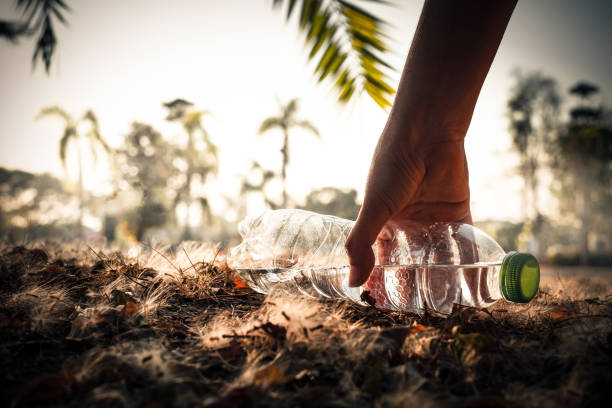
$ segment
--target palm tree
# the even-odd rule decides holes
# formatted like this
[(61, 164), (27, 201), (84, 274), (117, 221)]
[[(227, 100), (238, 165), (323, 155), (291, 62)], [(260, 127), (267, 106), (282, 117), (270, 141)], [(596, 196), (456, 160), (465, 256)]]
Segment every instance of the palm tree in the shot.
[(283, 145), (281, 149), (283, 160), (281, 174), (283, 189), (283, 197), (282, 206), (286, 207), (287, 203), (286, 180), (286, 170), (290, 160), (289, 149), (289, 132), (291, 128), (298, 127), (308, 130), (318, 137), (319, 133), (311, 122), (304, 120), (299, 120), (295, 117), (298, 110), (298, 100), (294, 98), (285, 105), (280, 104), (280, 112), (279, 116), (266, 118), (261, 124), (258, 133), (262, 134), (270, 130), (277, 128), (281, 130), (283, 134)]
[(53, 23), (54, 19), (65, 25), (68, 25), (63, 13), (71, 10), (64, 0), (17, 0), (15, 3), (16, 9), (21, 11), (25, 21), (12, 21), (0, 20), (0, 38), (4, 38), (12, 42), (16, 43), (20, 37), (30, 37), (39, 32), (34, 53), (32, 59), (32, 67), (33, 69), (39, 56), (44, 63), (47, 74), (49, 73), (51, 62), (57, 43)]
[[(77, 143), (78, 178), (79, 219), (78, 222), (79, 229), (82, 229), (82, 224), (84, 208), (84, 197), (83, 178), (82, 148), (81, 139), (89, 143), (92, 154), (96, 159), (96, 145), (101, 146), (108, 154), (112, 151), (100, 134), (98, 121), (93, 111), (87, 110), (79, 120), (75, 120), (72, 116), (63, 109), (57, 106), (50, 106), (42, 109), (36, 118), (37, 120), (44, 117), (51, 116), (60, 117), (64, 122), (64, 131), (59, 143), (59, 156), (65, 171), (67, 160), (66, 156), (68, 145), (72, 142)], [(83, 133), (79, 133), (78, 127), (81, 123), (90, 124), (89, 129)]]
[[(183, 99), (178, 98), (170, 102), (164, 103), (163, 106), (168, 109), (167, 121), (176, 121), (181, 123), (188, 137), (186, 146), (178, 151), (178, 156), (186, 162), (185, 181), (179, 188), (175, 199), (175, 205), (183, 201), (187, 207), (185, 223), (184, 239), (189, 239), (191, 235), (189, 227), (190, 211), (191, 204), (195, 201), (192, 192), (192, 181), (195, 176), (199, 176), (200, 182), (204, 184), (209, 174), (216, 174), (218, 167), (218, 155), (217, 148), (212, 142), (203, 124), (203, 118), (211, 112), (196, 109), (192, 103)], [(207, 215), (209, 214), (208, 201), (202, 198), (199, 201), (203, 212)], [(198, 144), (203, 144), (204, 148), (198, 148)]]

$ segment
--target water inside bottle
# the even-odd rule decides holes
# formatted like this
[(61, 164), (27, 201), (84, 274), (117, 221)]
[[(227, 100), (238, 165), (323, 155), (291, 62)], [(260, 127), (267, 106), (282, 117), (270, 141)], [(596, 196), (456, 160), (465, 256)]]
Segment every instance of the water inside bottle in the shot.
[[(349, 266), (335, 267), (267, 268), (238, 269), (239, 276), (252, 288), (261, 293), (268, 293), (273, 287), (288, 293), (298, 293), (312, 297), (337, 298), (348, 298), (363, 305), (374, 302), (376, 307), (405, 312), (422, 313), (426, 309), (450, 315), (454, 304), (459, 304), (478, 307), (486, 307), (502, 297), (499, 288), (499, 272), (501, 264), (497, 262), (483, 262), (469, 265), (387, 265), (375, 267), (368, 282), (361, 287), (355, 288), (348, 287)], [(362, 297), (364, 290), (369, 291), (369, 297)]]
[[(451, 314), (454, 304), (478, 307), (487, 307), (502, 297), (499, 291), (499, 272), (500, 264), (496, 263), (461, 265), (446, 266), (442, 265), (416, 266), (386, 266), (382, 274), (382, 278), (375, 275), (372, 280), (384, 280), (384, 289), (380, 290), (381, 284), (377, 288), (379, 292), (374, 291), (372, 296), (389, 309), (407, 312), (415, 312), (419, 313), (425, 310), (429, 310), (444, 314)], [(376, 288), (376, 284), (369, 287)]]

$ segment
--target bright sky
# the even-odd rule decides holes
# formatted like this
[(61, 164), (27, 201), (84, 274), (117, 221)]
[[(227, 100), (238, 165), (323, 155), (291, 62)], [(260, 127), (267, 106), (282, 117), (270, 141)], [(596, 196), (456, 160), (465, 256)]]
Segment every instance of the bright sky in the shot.
[[(177, 125), (167, 123), (161, 103), (181, 96), (214, 113), (205, 123), (213, 141), (219, 146), (221, 164), (218, 181), (209, 186), (209, 199), (218, 213), (222, 208), (221, 194), (235, 197), (253, 158), (271, 169), (280, 169), (280, 135), (272, 133), (261, 138), (255, 134), (262, 119), (277, 113), (277, 98), (284, 102), (297, 96), (301, 103), (300, 117), (312, 121), (321, 132), (321, 141), (298, 130), (291, 141), (291, 161), (288, 173), (288, 191), (299, 200), (314, 188), (329, 186), (355, 188), (362, 194), (373, 148), (388, 116), (365, 96), (347, 109), (340, 107), (326, 85), (316, 84), (294, 20), (286, 25), (284, 15), (271, 9), (271, 1), (203, 1), (92, 0), (70, 1), (69, 28), (57, 26), (59, 44), (49, 77), (40, 66), (32, 73), (30, 65), (34, 41), (21, 41), (18, 46), (0, 40), (1, 73), (0, 78), (0, 166), (38, 172), (49, 171), (61, 177), (63, 172), (58, 155), (58, 142), (63, 128), (59, 120), (47, 119), (35, 123), (34, 118), (43, 106), (58, 104), (78, 117), (89, 107), (98, 115), (103, 136), (112, 146), (119, 146), (134, 120), (150, 123), (169, 138), (181, 133)], [(522, 182), (512, 171), (517, 159), (511, 151), (504, 111), (514, 68), (538, 69), (559, 79), (562, 91), (581, 78), (602, 86), (604, 103), (612, 91), (611, 2), (558, 0), (534, 1), (520, 0), (480, 96), (466, 141), (474, 220), (499, 219), (517, 220), (521, 218), (520, 193)], [(399, 69), (393, 82), (397, 80), (412, 38), (423, 2), (399, 0), (396, 8), (366, 5), (390, 22), (395, 54), (388, 58)], [(106, 171), (90, 167), (86, 172), (86, 187), (101, 192)], [(0, 19), (16, 18), (13, 1), (1, 1)]]

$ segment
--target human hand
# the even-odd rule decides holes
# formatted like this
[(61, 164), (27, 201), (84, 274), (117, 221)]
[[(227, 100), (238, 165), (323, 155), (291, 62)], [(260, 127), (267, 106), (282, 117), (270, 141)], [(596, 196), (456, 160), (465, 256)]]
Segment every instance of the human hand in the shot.
[(412, 222), (471, 222), (467, 164), (463, 144), (479, 93), (515, 6), (516, 0), (491, 2), (487, 0), (443, 3), (426, 0), (407, 59), (390, 116), (374, 154), (366, 186), (364, 202), (357, 220), (345, 244), (351, 267), (349, 286), (359, 286), (368, 279), (375, 261), (371, 246), (377, 241), (379, 262), (385, 263), (394, 244), (393, 228), (408, 229)]
[(349, 286), (359, 286), (365, 283), (371, 273), (375, 260), (372, 245), (377, 242), (379, 262), (386, 263), (394, 244), (394, 229), (409, 230), (413, 222), (471, 222), (469, 199), (468, 169), (463, 144), (463, 135), (439, 136), (435, 134), (430, 137), (403, 135), (398, 132), (389, 131), (381, 136), (373, 158), (366, 186), (366, 192), (361, 210), (354, 226), (346, 242), (346, 248), (351, 266)]

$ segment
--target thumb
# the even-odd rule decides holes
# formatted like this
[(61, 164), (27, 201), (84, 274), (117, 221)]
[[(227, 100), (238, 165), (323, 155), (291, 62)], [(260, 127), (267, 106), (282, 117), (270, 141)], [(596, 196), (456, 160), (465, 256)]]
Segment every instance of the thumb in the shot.
[(364, 202), (355, 224), (346, 241), (345, 247), (349, 260), (350, 267), (349, 286), (354, 287), (360, 286), (366, 282), (374, 266), (375, 261), (375, 257), (372, 246), (376, 240), (378, 235), (391, 216), (390, 210), (383, 205)]

